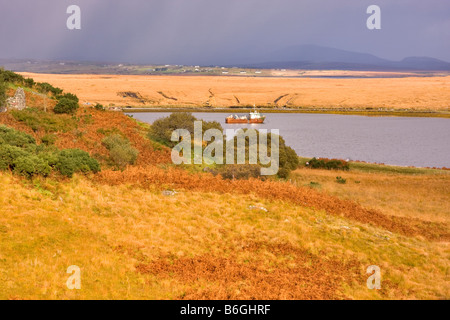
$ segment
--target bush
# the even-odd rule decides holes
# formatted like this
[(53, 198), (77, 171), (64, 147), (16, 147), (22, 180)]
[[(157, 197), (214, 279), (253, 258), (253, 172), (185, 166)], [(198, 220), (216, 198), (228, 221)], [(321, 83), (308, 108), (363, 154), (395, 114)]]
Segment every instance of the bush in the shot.
[(258, 165), (240, 164), (242, 165), (234, 164), (228, 164), (230, 165), (225, 165), (219, 172), (220, 175), (225, 179), (242, 179), (257, 178), (261, 177), (260, 171), (261, 167)]
[[(179, 129), (184, 129), (190, 132), (192, 137), (194, 132), (194, 121), (199, 120), (190, 113), (184, 112), (179, 113), (172, 113), (170, 116), (158, 119), (153, 123), (150, 129), (149, 137), (154, 140), (160, 143), (170, 147), (174, 147), (179, 142), (172, 142), (171, 139), (173, 131)], [(208, 129), (216, 128), (223, 132), (222, 126), (217, 122), (212, 122), (202, 121), (202, 134)]]
[(44, 83), (36, 83), (36, 86), (39, 92), (46, 94), (47, 93), (51, 93), (55, 96), (60, 95), (63, 91), (62, 89), (54, 87), (48, 83)]
[(61, 98), (57, 104), (54, 109), (54, 112), (57, 114), (71, 114), (75, 113), (78, 108), (79, 107), (77, 102), (73, 100), (65, 98)]
[(100, 171), (100, 166), (96, 159), (91, 158), (87, 152), (77, 149), (64, 149), (59, 154), (58, 161), (56, 167), (63, 176), (72, 177), (74, 173), (79, 172), (87, 173), (92, 172), (96, 173)]
[(5, 126), (0, 125), (0, 170), (12, 170), (17, 174), (30, 178), (36, 175), (48, 176), (54, 167), (62, 173), (60, 174), (70, 177), (76, 172), (96, 172), (100, 171), (100, 164), (86, 152), (78, 149), (69, 149), (60, 151), (55, 147), (46, 146), (54, 139), (54, 135), (47, 135), (42, 138), (43, 144), (37, 145), (34, 138), (24, 133)]
[(19, 157), (15, 160), (14, 167), (14, 172), (25, 177), (30, 178), (36, 175), (48, 176), (51, 172), (51, 168), (46, 161), (34, 155), (25, 156)]
[(337, 177), (336, 178), (336, 182), (340, 184), (346, 184), (346, 179), (343, 178), (339, 176)]
[(38, 157), (46, 162), (50, 167), (55, 168), (57, 165), (59, 161), (59, 159), (60, 151), (57, 149), (56, 148), (52, 150), (47, 148), (43, 151), (39, 153), (38, 152)]
[[(280, 178), (285, 179), (289, 177), (291, 171), (297, 169), (299, 162), (298, 157), (296, 153), (293, 149), (286, 145), (285, 140), (280, 136), (278, 136), (279, 145), (278, 154), (274, 150), (274, 154), (272, 156), (271, 144), (272, 138), (276, 136), (271, 133), (267, 133), (267, 145), (268, 153), (275, 159), (278, 155), (279, 163), (279, 169), (276, 175)], [(237, 162), (237, 140), (239, 136), (245, 134), (246, 130), (242, 130), (234, 138), (234, 142), (233, 146), (234, 148), (235, 162)], [(250, 161), (249, 160), (250, 140), (246, 135), (246, 143), (245, 148), (246, 162)], [(257, 130), (257, 138), (256, 143), (259, 143), (259, 133)], [(265, 165), (266, 168), (270, 165)]]
[(336, 159), (319, 159), (313, 158), (306, 163), (306, 166), (308, 166), (313, 169), (317, 169), (340, 170), (348, 171), (349, 169), (349, 165), (347, 161)]
[(94, 109), (101, 111), (105, 111), (106, 110), (104, 106), (100, 104), (97, 103), (94, 107)]
[(28, 88), (32, 88), (33, 87), (35, 83), (34, 79), (30, 78), (26, 78), (24, 81), (25, 86), (30, 87)]
[(35, 139), (31, 136), (23, 132), (15, 130), (6, 126), (2, 125), (0, 125), (0, 144), (7, 144), (12, 146), (21, 147), (25, 147), (30, 144), (31, 144), (35, 145), (36, 143)]
[(16, 159), (23, 157), (27, 157), (31, 155), (30, 153), (18, 147), (9, 145), (7, 144), (0, 144), (0, 170), (6, 170), (10, 169), (10, 170), (14, 169)]
[(286, 179), (288, 178), (290, 174), (290, 170), (288, 168), (284, 167), (280, 167), (278, 171), (277, 176), (282, 179)]
[(137, 149), (133, 148), (130, 144), (129, 140), (125, 138), (118, 134), (113, 134), (103, 139), (102, 144), (108, 149), (110, 153), (110, 158), (114, 165), (119, 168), (123, 168), (127, 165), (131, 164), (135, 164), (138, 154), (139, 153)]
[(70, 93), (66, 93), (62, 95), (57, 95), (57, 97), (56, 97), (58, 100), (65, 99), (71, 100), (77, 102), (75, 103), (79, 103), (79, 98), (74, 94)]
[(2, 76), (4, 80), (4, 82), (8, 82), (12, 83), (23, 84), (25, 80), (26, 79), (22, 76), (9, 70), (5, 70), (1, 68), (0, 69), (0, 76)]

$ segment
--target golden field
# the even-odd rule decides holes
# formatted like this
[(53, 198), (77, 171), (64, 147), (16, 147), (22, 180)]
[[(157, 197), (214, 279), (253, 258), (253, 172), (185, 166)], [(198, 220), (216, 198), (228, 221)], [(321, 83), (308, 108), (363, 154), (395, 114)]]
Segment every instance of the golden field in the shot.
[[(445, 223), (450, 223), (450, 171), (425, 169), (409, 169), (414, 173), (400, 174), (402, 173), (365, 172), (358, 170), (350, 170), (348, 173), (324, 170), (312, 170), (304, 168), (295, 171), (291, 177), (295, 184), (301, 186), (311, 186), (317, 190), (340, 198), (353, 200), (365, 207), (369, 207), (390, 215), (405, 217), (412, 217), (429, 221)], [(348, 181), (343, 185), (336, 183), (336, 176), (340, 176)]]
[[(175, 106), (180, 107), (223, 107), (238, 106), (285, 107), (292, 108), (300, 107), (309, 108), (354, 108), (361, 109), (372, 108), (444, 111), (450, 111), (450, 76), (442, 77), (377, 78), (363, 79), (340, 79), (296, 78), (281, 77), (275, 78), (251, 77), (201, 76), (143, 76), (121, 75), (68, 75), (20, 73), (27, 77), (31, 77), (40, 82), (46, 82), (78, 95), (83, 103), (99, 103), (107, 105), (142, 107)], [(134, 94), (126, 97), (126, 92)]]
[[(3, 191), (0, 195), (0, 299), (325, 299), (449, 299), (450, 293), (448, 285), (450, 253), (448, 242), (427, 240), (420, 236), (404, 236), (379, 227), (332, 215), (324, 210), (307, 207), (283, 200), (267, 199), (254, 193), (248, 194), (195, 191), (180, 187), (174, 196), (162, 195), (164, 187), (156, 184), (140, 187), (131, 184), (111, 185), (97, 182), (93, 179), (77, 176), (71, 180), (59, 181), (49, 179), (21, 180), (7, 173), (0, 173), (0, 182)], [(378, 265), (382, 272), (382, 290), (367, 290), (365, 269), (372, 264)], [(81, 290), (70, 290), (65, 286), (69, 275), (65, 271), (71, 264), (81, 267)], [(350, 198), (353, 192), (346, 190), (344, 185), (339, 193)], [(428, 208), (438, 211), (443, 206), (431, 203)], [(371, 182), (364, 174), (358, 177), (362, 183)], [(403, 211), (395, 205), (391, 213)], [(391, 182), (390, 190), (395, 190), (396, 182)], [(311, 180), (323, 172), (312, 173)], [(448, 221), (448, 210), (444, 219)], [(397, 175), (397, 181), (404, 178)]]

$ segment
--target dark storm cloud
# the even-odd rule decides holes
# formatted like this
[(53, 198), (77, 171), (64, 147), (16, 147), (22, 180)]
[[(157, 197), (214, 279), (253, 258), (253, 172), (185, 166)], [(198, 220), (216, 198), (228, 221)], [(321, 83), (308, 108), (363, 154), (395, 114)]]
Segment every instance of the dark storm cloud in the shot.
[[(375, 54), (381, 57), (398, 60), (407, 56), (430, 56), (450, 61), (450, 2), (441, 0), (352, 0), (177, 0), (14, 0), (0, 0), (0, 57), (7, 58), (66, 59), (152, 63), (191, 64), (218, 64), (248, 62), (260, 62), (267, 53), (300, 44), (313, 44)], [(72, 4), (80, 5), (82, 13), (82, 30), (71, 31), (66, 28), (66, 8)], [(366, 29), (366, 8), (372, 4), (380, 5), (382, 12), (382, 29), (373, 31)]]

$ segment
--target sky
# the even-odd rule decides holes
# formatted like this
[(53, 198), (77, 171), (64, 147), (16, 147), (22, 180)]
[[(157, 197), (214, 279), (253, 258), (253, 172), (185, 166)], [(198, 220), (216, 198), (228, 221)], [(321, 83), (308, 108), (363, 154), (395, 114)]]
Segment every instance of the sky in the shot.
[[(9, 58), (52, 60), (67, 60), (156, 64), (186, 64), (211, 65), (266, 62), (262, 60), (265, 53), (287, 49), (292, 46), (309, 44), (373, 54), (385, 59), (398, 60), (411, 56), (428, 56), (450, 62), (450, 1), (446, 0), (245, 0), (16, 0), (0, 0), (0, 58)], [(375, 4), (381, 8), (381, 30), (370, 30), (366, 27), (367, 7)], [(69, 30), (65, 24), (69, 16), (66, 12), (68, 5), (78, 5), (81, 10), (81, 30)]]

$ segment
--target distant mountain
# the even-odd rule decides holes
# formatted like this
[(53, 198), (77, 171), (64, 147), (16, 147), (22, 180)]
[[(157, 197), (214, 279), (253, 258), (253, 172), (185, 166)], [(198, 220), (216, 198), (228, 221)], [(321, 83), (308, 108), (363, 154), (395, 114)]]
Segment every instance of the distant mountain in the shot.
[[(245, 57), (241, 57), (236, 61), (225, 63), (218, 63), (211, 66), (221, 65), (219, 66), (265, 69), (295, 69), (318, 70), (350, 70), (373, 71), (450, 71), (450, 63), (448, 62), (428, 57), (409, 57), (399, 61), (394, 61), (383, 59), (371, 54), (342, 50), (328, 47), (312, 45), (300, 45), (268, 52), (262, 50), (251, 52), (247, 52)], [(47, 61), (19, 59), (0, 59), (0, 65), (8, 69), (19, 72), (24, 71), (42, 73), (50, 73), (75, 74), (83, 73), (106, 74), (148, 74), (152, 68), (143, 69), (138, 66), (125, 63), (68, 61)]]
[(397, 63), (400, 66), (404, 68), (412, 69), (429, 70), (450, 70), (450, 63), (441, 60), (428, 57), (408, 57)]
[(242, 67), (247, 67), (267, 69), (275, 68), (298, 69), (321, 69), (328, 70), (332, 69), (357, 70), (399, 70), (450, 71), (450, 63), (440, 60), (428, 57), (410, 57), (406, 58), (401, 61), (394, 61), (383, 59), (371, 54), (355, 52), (320, 46), (310, 45), (301, 45), (275, 51), (257, 59), (267, 62), (246, 64), (240, 65)]

